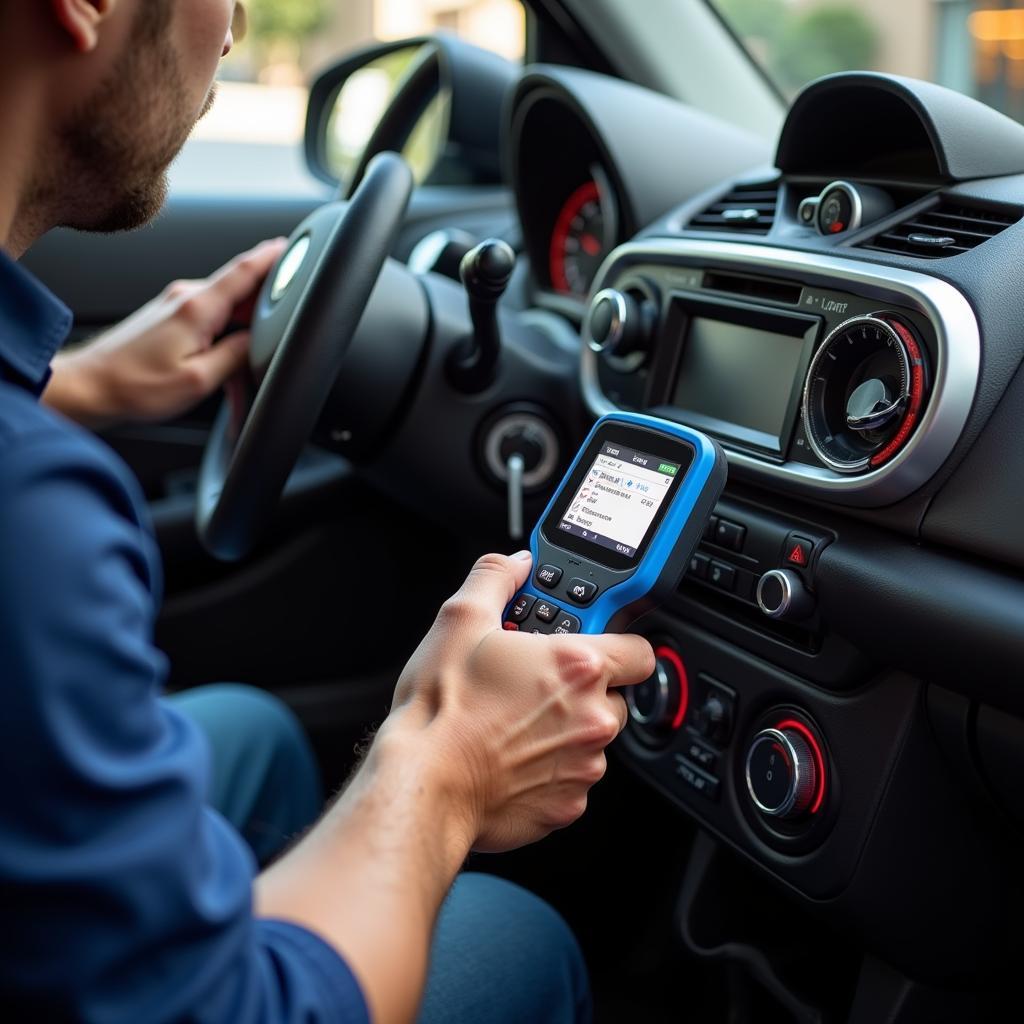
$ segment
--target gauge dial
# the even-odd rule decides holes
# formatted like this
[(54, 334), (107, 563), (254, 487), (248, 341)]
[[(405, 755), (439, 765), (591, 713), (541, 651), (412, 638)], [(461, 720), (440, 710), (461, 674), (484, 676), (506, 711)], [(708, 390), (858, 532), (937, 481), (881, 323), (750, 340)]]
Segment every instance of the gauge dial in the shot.
[(556, 221), (550, 244), (550, 275), (552, 284), (557, 291), (582, 298), (586, 296), (603, 259), (614, 243), (615, 233), (615, 214), (609, 191), (601, 185), (596, 176), (575, 190), (565, 201)]
[(924, 349), (909, 326), (892, 315), (884, 313), (857, 317), (835, 328), (819, 349), (810, 365), (803, 401), (804, 426), (812, 448), (823, 463), (840, 472), (853, 473), (876, 467), (891, 459), (903, 447), (920, 420), (927, 382)]

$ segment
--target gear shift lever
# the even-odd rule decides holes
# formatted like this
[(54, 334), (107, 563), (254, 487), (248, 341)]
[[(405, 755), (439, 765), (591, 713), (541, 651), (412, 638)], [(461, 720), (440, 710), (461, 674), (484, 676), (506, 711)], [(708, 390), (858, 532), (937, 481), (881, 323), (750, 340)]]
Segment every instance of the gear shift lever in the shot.
[(500, 239), (491, 238), (483, 241), (465, 255), (460, 264), (460, 276), (468, 296), (470, 314), (473, 325), (473, 336), (454, 350), (448, 364), (448, 371), (452, 384), (460, 390), (467, 392), (481, 391), (493, 381), (500, 357), (501, 344), (497, 319), (497, 304), (508, 286), (516, 261), (515, 254), (509, 245)]

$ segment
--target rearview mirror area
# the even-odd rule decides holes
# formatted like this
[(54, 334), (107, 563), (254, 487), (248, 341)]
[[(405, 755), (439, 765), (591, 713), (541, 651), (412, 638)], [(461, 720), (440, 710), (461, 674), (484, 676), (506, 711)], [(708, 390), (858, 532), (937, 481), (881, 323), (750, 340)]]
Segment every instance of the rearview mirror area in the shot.
[(500, 137), (504, 100), (519, 70), (514, 63), (446, 34), (383, 44), (365, 49), (324, 71), (312, 85), (306, 119), (305, 152), (310, 171), (321, 180), (339, 187), (344, 196), (355, 190), (373, 156), (387, 149), (401, 154), (411, 166), (417, 184), (488, 184), (501, 182)]

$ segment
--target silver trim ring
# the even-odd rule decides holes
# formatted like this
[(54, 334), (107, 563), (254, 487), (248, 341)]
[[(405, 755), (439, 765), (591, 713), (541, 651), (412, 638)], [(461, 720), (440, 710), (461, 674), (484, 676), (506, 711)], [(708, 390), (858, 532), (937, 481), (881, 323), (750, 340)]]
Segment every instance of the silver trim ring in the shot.
[[(748, 792), (752, 801), (759, 811), (770, 816), (784, 818), (794, 807), (801, 791), (801, 763), (800, 756), (793, 743), (785, 733), (775, 728), (761, 730), (751, 744), (745, 763), (745, 774)], [(759, 745), (765, 741), (779, 743), (786, 749), (792, 764), (792, 778), (787, 796), (781, 804), (774, 808), (770, 808), (760, 802), (755, 793), (751, 777), (751, 760)]]
[(801, 410), (804, 422), (804, 430), (807, 440), (815, 454), (821, 461), (840, 473), (857, 473), (869, 464), (872, 452), (854, 462), (843, 462), (832, 458), (821, 448), (810, 427), (809, 404), (810, 388), (814, 373), (832, 340), (842, 332), (859, 323), (871, 324), (887, 333), (894, 342), (894, 346), (904, 370), (905, 392), (902, 397), (909, 395), (911, 379), (911, 363), (906, 347), (899, 335), (890, 325), (876, 314), (860, 315), (848, 319), (837, 326), (827, 335), (818, 348), (809, 366), (802, 393)]
[(658, 684), (658, 691), (653, 710), (645, 716), (637, 707), (635, 701), (635, 693), (636, 687), (628, 687), (626, 691), (626, 699), (631, 719), (639, 725), (645, 727), (659, 723), (665, 719), (669, 702), (670, 690), (670, 683), (667, 670), (659, 657), (656, 661), (655, 672)]
[[(977, 320), (964, 294), (946, 282), (915, 271), (834, 256), (790, 250), (755, 243), (682, 238), (641, 240), (620, 246), (607, 257), (598, 274), (597, 282), (613, 281), (635, 267), (645, 263), (677, 264), (685, 269), (710, 265), (772, 274), (799, 281), (806, 286), (850, 290), (882, 305), (903, 304), (927, 316), (936, 331), (936, 356), (931, 396), (916, 430), (904, 447), (881, 467), (855, 476), (841, 474), (828, 467), (789, 462), (777, 465), (725, 447), (731, 475), (801, 494), (861, 507), (876, 507), (899, 501), (931, 479), (949, 457), (966, 424), (978, 384), (981, 345)], [(581, 349), (581, 384), (586, 405), (596, 417), (618, 410), (600, 390), (597, 353), (585, 345)], [(699, 290), (682, 281), (674, 291), (701, 294)], [(584, 339), (589, 328), (584, 322)]]
[[(756, 588), (756, 601), (761, 611), (770, 618), (776, 619), (784, 617), (791, 606), (793, 598), (792, 586), (788, 575), (782, 570), (774, 569), (766, 571), (760, 578)], [(782, 602), (774, 609), (769, 608), (763, 599), (762, 588), (769, 577), (778, 578), (781, 583), (783, 591)]]

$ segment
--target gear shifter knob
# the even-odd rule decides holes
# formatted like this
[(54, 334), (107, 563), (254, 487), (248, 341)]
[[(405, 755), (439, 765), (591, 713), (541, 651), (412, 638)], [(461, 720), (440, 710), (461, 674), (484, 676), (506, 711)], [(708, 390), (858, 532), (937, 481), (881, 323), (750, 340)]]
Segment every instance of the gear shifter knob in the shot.
[(460, 265), (460, 277), (468, 295), (470, 315), (473, 325), (473, 337), (454, 350), (449, 365), (449, 373), (453, 384), (461, 390), (471, 392), (483, 390), (493, 381), (500, 357), (500, 338), (497, 319), (497, 304), (507, 288), (516, 264), (515, 253), (509, 245), (500, 239), (491, 238), (483, 241), (464, 256)]
[(514, 252), (508, 244), (499, 239), (489, 238), (470, 250), (462, 259), (460, 265), (460, 277), (471, 299), (494, 302), (500, 299), (506, 289), (514, 269), (516, 260)]

